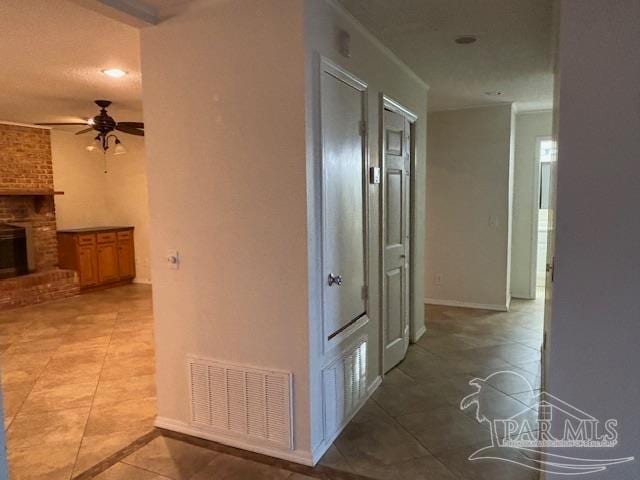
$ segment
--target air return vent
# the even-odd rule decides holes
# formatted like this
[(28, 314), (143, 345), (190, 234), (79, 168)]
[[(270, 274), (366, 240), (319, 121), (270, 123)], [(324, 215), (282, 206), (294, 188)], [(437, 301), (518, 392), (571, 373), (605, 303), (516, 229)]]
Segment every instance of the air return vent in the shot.
[(200, 427), (211, 428), (221, 432), (263, 441), (292, 450), (291, 401), (291, 374), (256, 369), (195, 358), (189, 358), (191, 405), (192, 423)]
[(347, 350), (336, 360), (323, 370), (323, 375), (325, 410), (325, 438), (331, 438), (349, 420), (352, 415), (360, 406), (367, 396), (367, 341), (366, 337), (359, 340), (357, 344)]

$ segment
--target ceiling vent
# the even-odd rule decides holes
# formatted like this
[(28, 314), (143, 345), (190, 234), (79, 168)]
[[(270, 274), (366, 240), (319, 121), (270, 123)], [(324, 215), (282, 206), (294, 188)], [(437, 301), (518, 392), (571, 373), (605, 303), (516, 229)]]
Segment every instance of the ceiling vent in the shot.
[(289, 449), (293, 449), (292, 430), (291, 374), (257, 369), (190, 357), (188, 360), (190, 375), (191, 420), (194, 425), (253, 440), (258, 440)]

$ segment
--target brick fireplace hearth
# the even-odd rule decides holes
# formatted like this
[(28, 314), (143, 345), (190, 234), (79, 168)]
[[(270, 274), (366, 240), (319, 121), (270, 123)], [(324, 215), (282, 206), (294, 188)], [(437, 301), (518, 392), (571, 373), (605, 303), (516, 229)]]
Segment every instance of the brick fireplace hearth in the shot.
[(30, 263), (33, 271), (27, 274), (0, 280), (0, 310), (32, 304), (77, 294), (79, 290), (77, 275), (72, 271), (58, 269), (55, 207), (53, 197), (54, 192), (50, 136), (49, 130), (31, 127), (0, 123), (0, 224), (26, 226), (30, 229), (32, 246)]

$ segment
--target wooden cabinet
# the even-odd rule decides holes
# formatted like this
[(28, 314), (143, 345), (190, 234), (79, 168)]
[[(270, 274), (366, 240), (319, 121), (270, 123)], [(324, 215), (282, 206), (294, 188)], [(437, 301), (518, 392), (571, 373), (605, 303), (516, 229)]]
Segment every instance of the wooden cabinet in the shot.
[(58, 242), (59, 264), (61, 268), (72, 269), (78, 272), (81, 289), (92, 288), (118, 284), (131, 281), (135, 276), (135, 259), (133, 227), (103, 227), (101, 228), (65, 230), (58, 231)]

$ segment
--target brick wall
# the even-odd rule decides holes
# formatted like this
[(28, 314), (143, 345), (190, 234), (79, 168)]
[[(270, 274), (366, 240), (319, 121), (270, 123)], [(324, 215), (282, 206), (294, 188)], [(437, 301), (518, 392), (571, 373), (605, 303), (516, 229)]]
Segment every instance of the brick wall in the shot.
[(79, 282), (76, 272), (69, 270), (60, 270), (58, 269), (35, 273), (29, 275), (0, 280), (0, 311), (39, 303), (62, 298), (73, 296), (78, 294), (80, 289)]
[[(41, 271), (55, 268), (58, 264), (57, 241), (55, 211), (53, 197), (45, 197), (41, 199), (41, 205), (39, 210), (36, 209), (36, 203), (34, 197), (26, 196), (0, 196), (0, 223), (30, 222), (33, 228), (36, 270)], [(0, 177), (4, 176), (4, 172), (0, 172)]]
[(54, 200), (52, 196), (34, 196), (10, 195), (5, 191), (45, 190), (50, 191), (54, 188), (49, 130), (12, 125), (0, 124), (0, 189), (5, 194), (0, 194), (0, 223), (28, 222), (32, 225), (36, 273), (7, 279), (0, 280), (0, 310), (33, 304), (77, 294), (79, 290), (78, 278), (75, 272), (57, 269), (58, 262), (56, 220)]
[(0, 190), (13, 189), (17, 190), (24, 189), (53, 189), (53, 178), (50, 137), (50, 130), (4, 124), (0, 124)]

